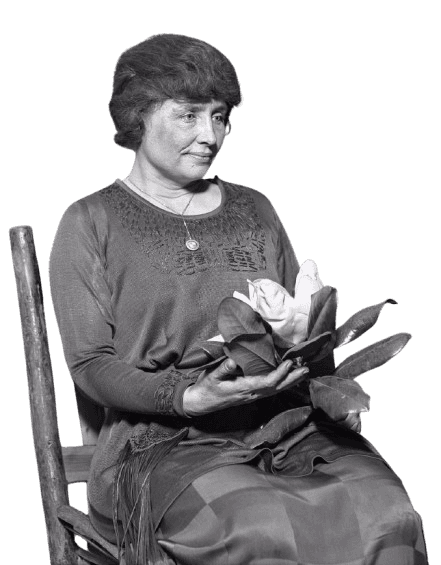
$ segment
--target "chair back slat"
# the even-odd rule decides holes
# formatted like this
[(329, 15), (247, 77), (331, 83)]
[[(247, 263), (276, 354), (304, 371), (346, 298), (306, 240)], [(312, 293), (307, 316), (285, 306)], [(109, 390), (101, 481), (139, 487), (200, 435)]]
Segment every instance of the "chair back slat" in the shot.
[(61, 447), (58, 430), (53, 379), (44, 311), (41, 283), (32, 230), (29, 226), (19, 226), (10, 229), (10, 238), (19, 304), (27, 370), (33, 435), (40, 481), (40, 485), (48, 535), (49, 551), (52, 565), (72, 565), (76, 560), (73, 537), (60, 523), (56, 511), (56, 507), (68, 504), (67, 486), (63, 464)]
[(69, 484), (79, 482), (87, 482), (89, 474), (92, 459), (95, 449), (95, 445), (82, 445), (84, 446), (62, 447), (62, 453), (66, 479)]

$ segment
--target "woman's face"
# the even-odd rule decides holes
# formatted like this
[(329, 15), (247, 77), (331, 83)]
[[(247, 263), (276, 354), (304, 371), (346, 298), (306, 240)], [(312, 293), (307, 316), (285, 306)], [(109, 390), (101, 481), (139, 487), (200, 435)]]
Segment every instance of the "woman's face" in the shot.
[(137, 159), (145, 173), (150, 173), (159, 181), (176, 184), (182, 186), (199, 179), (205, 175), (222, 145), (226, 133), (227, 107), (224, 102), (215, 100), (205, 103), (199, 103), (183, 100), (168, 99), (145, 117), (145, 131), (141, 145), (137, 152)]

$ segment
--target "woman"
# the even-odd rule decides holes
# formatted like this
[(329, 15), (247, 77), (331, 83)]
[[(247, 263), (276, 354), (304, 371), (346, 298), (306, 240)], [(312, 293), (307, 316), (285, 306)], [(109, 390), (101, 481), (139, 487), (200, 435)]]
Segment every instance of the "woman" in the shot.
[(117, 131), (115, 142), (136, 152), (130, 176), (73, 204), (62, 218), (51, 256), (51, 281), (53, 298), (66, 356), (73, 379), (85, 395), (108, 409), (93, 461), (88, 490), (91, 520), (98, 531), (125, 549), (126, 563), (233, 564), (323, 563), (360, 565), (366, 563), (425, 564), (426, 560), (421, 525), (399, 480), (369, 443), (356, 432), (358, 421), (330, 422), (314, 414), (302, 427), (288, 426), (273, 443), (249, 441), (273, 417), (291, 407), (284, 394), (305, 379), (308, 368), (295, 368), (287, 361), (267, 375), (242, 375), (232, 359), (214, 362), (200, 344), (218, 333), (216, 315), (219, 302), (236, 291), (247, 292), (247, 279), (270, 278), (293, 292), (298, 264), (280, 220), (268, 200), (259, 192), (217, 179), (203, 179), (229, 131), (230, 110), (241, 102), (240, 88), (233, 66), (219, 51), (202, 41), (182, 36), (160, 34), (122, 53), (116, 68), (110, 109)]

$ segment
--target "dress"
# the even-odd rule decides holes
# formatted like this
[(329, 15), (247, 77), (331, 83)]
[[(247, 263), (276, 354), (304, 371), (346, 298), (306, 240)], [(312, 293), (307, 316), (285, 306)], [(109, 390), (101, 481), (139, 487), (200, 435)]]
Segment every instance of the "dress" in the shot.
[[(223, 196), (219, 208), (205, 215), (185, 216), (191, 235), (202, 244), (197, 252), (185, 249), (186, 231), (181, 218), (144, 200), (119, 181), (73, 204), (63, 216), (53, 246), (50, 265), (51, 289), (66, 358), (73, 379), (86, 396), (109, 409), (92, 463), (88, 494), (91, 522), (109, 540), (115, 542), (115, 505), (115, 478), (122, 468), (127, 447), (149, 465), (147, 517), (163, 551), (178, 563), (243, 564), (285, 563), (353, 565), (368, 563), (426, 563), (421, 525), (399, 480), (365, 438), (336, 424), (315, 416), (298, 428), (285, 429), (272, 444), (247, 441), (248, 435), (290, 406), (262, 402), (197, 418), (187, 418), (182, 409), (182, 394), (212, 360), (200, 344), (218, 333), (216, 319), (218, 303), (236, 290), (247, 294), (247, 279), (269, 278), (292, 290), (299, 266), (279, 218), (267, 198), (256, 191), (215, 178)], [(369, 526), (359, 527), (357, 536), (348, 534), (327, 540), (324, 533), (338, 512), (337, 528), (344, 531), (355, 522), (356, 494), (337, 493), (344, 476), (350, 486), (360, 480), (357, 494), (383, 482), (386, 490), (394, 483), (396, 505), (388, 503), (388, 525), (373, 533)], [(239, 523), (240, 508), (254, 508), (254, 516), (268, 511), (267, 496), (280, 501), (273, 514), (289, 513), (289, 523), (297, 522), (295, 534), (282, 552), (280, 544), (245, 543), (262, 535), (256, 522), (253, 531)], [(137, 462), (126, 474), (134, 500), (144, 494), (145, 481), (138, 484), (133, 470), (144, 468)], [(204, 508), (217, 508), (216, 518), (210, 522), (195, 501), (203, 502)], [(378, 514), (386, 508), (383, 496), (374, 517), (364, 508), (360, 512), (378, 524)], [(229, 532), (213, 542), (212, 533), (223, 531), (229, 519), (233, 523)], [(261, 520), (270, 539), (277, 539), (265, 519)], [(315, 506), (317, 512), (304, 521), (299, 519)], [(249, 556), (238, 552), (241, 546), (251, 547)], [(324, 541), (311, 544), (311, 532)], [(147, 556), (141, 563), (160, 563)], [(275, 516), (269, 522), (280, 533)], [(204, 534), (200, 528), (200, 518), (207, 527)], [(216, 495), (209, 490), (217, 484)]]

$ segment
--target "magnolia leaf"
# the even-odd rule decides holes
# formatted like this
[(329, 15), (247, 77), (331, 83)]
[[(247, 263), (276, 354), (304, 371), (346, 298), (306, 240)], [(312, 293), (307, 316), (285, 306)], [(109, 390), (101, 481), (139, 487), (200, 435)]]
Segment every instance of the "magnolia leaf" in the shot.
[(218, 324), (219, 330), (225, 340), (229, 342), (238, 337), (245, 335), (265, 335), (267, 330), (260, 315), (256, 312), (246, 303), (234, 297), (228, 297), (223, 299), (218, 308)]
[(336, 328), (337, 292), (335, 288), (329, 286), (325, 286), (317, 292), (312, 295), (311, 300), (311, 306), (308, 321), (308, 328), (307, 332), (308, 340), (329, 331), (333, 332)]
[(359, 375), (382, 365), (388, 361), (402, 350), (412, 336), (407, 333), (399, 333), (375, 343), (357, 352), (346, 359), (338, 366), (334, 372), (335, 376), (345, 379), (353, 379)]
[[(328, 358), (333, 361), (333, 354), (335, 343), (336, 336), (334, 332), (326, 332), (320, 335), (330, 335), (329, 340), (326, 342), (318, 353), (308, 360), (308, 365), (311, 363), (317, 363)], [(321, 376), (331, 374), (328, 372), (322, 372)]]
[[(332, 350), (329, 354), (323, 357), (320, 353), (318, 357), (313, 359), (308, 362), (309, 373), (308, 374), (310, 378), (320, 377), (333, 374), (335, 370), (335, 365), (333, 352)], [(332, 346), (332, 341), (324, 348), (326, 349), (330, 346)]]
[(311, 400), (314, 407), (322, 409), (331, 419), (336, 420), (342, 419), (349, 413), (358, 413), (368, 411), (370, 398), (356, 381), (344, 379), (334, 376), (325, 376), (310, 380), (310, 387)]
[(348, 343), (356, 339), (372, 327), (377, 321), (380, 313), (385, 304), (398, 304), (394, 299), (388, 299), (383, 302), (363, 309), (352, 316), (341, 326), (337, 330), (337, 335), (335, 347), (339, 347)]
[(297, 405), (310, 405), (311, 401), (309, 389), (309, 372), (305, 379), (301, 381), (297, 384), (283, 391), (283, 396), (289, 400)]
[(201, 347), (205, 352), (209, 354), (212, 358), (216, 359), (225, 354), (223, 349), (224, 343), (225, 342), (207, 340), (207, 341), (202, 342)]
[(264, 444), (276, 444), (287, 434), (295, 430), (304, 424), (312, 413), (312, 408), (308, 406), (301, 407), (287, 410), (277, 415), (261, 428), (252, 433), (246, 438), (245, 442), (249, 447), (254, 448)]
[(293, 347), (293, 342), (288, 340), (285, 338), (279, 335), (276, 331), (272, 330), (272, 335), (274, 343), (274, 345), (281, 351), (282, 355), (284, 351), (289, 349)]
[(282, 360), (298, 358), (301, 357), (303, 361), (313, 358), (321, 353), (322, 349), (331, 341), (333, 336), (331, 332), (326, 332), (310, 340), (302, 342), (292, 347), (283, 354)]
[(227, 359), (226, 355), (223, 351), (221, 356), (215, 359), (212, 359), (206, 363), (200, 366), (189, 371), (188, 376), (189, 377), (193, 378), (193, 375), (197, 379), (198, 376), (204, 371), (209, 369), (213, 370), (218, 367), (221, 363)]
[(271, 335), (267, 334), (261, 336), (241, 336), (230, 342), (224, 344), (224, 350), (227, 355), (233, 359), (242, 370), (245, 375), (265, 375), (274, 370), (277, 365), (274, 347)]

